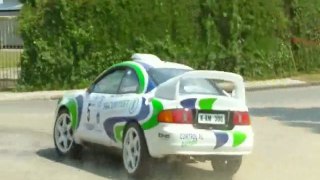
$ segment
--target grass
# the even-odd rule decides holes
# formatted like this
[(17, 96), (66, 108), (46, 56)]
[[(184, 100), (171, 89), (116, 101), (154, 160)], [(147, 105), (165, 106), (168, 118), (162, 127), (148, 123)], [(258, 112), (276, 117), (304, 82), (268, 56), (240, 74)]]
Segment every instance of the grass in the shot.
[(295, 76), (292, 77), (292, 79), (304, 81), (311, 83), (316, 82), (320, 82), (320, 71), (318, 72), (314, 72), (307, 74), (299, 74)]
[(0, 50), (0, 68), (6, 68), (19, 67), (20, 65), (20, 59), (22, 51), (20, 50)]

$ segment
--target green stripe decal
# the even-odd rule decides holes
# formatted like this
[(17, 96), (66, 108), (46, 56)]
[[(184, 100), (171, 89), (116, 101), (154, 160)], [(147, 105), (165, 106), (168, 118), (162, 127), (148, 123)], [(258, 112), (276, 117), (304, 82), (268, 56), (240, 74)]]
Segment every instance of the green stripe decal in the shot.
[(159, 122), (158, 121), (157, 117), (159, 113), (163, 110), (163, 105), (159, 100), (155, 99), (152, 100), (153, 112), (151, 118), (147, 121), (142, 124), (142, 128), (145, 130), (147, 130), (152, 128), (158, 125)]
[(117, 142), (122, 142), (122, 137), (123, 139), (122, 135), (123, 137), (123, 132), (125, 125), (118, 125), (120, 126), (116, 126), (115, 129), (115, 138)]
[(233, 132), (233, 147), (237, 147), (238, 146), (244, 142), (246, 138), (246, 134), (238, 131), (234, 131), (236, 132)]
[(146, 87), (144, 86), (146, 86), (145, 79), (143, 72), (143, 70), (140, 66), (140, 65), (134, 62), (128, 61), (124, 62), (123, 62), (113, 66), (114, 67), (123, 66), (127, 66), (135, 70), (136, 73), (138, 77), (139, 81), (139, 93), (143, 93)]
[(204, 99), (200, 99), (199, 104), (200, 109), (203, 110), (211, 110), (213, 106), (213, 105), (216, 100), (215, 98), (208, 98)]
[(73, 99), (69, 99), (67, 103), (66, 104), (67, 107), (71, 116), (72, 126), (73, 129), (76, 129), (78, 121), (77, 112), (77, 105), (75, 100)]

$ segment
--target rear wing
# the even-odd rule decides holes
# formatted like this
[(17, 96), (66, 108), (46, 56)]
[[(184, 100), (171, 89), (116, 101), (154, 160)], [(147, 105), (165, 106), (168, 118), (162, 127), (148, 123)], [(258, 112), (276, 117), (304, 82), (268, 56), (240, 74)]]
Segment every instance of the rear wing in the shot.
[(234, 73), (219, 71), (194, 70), (196, 71), (193, 71), (187, 72), (181, 75), (171, 79), (164, 83), (159, 85), (155, 93), (155, 97), (162, 98), (162, 99), (175, 100), (178, 98), (179, 94), (179, 90), (180, 80), (186, 78), (193, 78), (208, 79), (226, 81), (232, 82), (234, 85), (235, 89), (232, 97), (241, 101), (245, 103), (245, 88), (242, 76), (239, 75)]

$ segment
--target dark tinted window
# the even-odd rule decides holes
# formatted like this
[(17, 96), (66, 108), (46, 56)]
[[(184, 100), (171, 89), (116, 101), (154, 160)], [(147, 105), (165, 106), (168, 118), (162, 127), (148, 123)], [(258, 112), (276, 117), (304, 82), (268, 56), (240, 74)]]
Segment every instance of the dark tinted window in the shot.
[(153, 68), (148, 71), (149, 76), (153, 79), (156, 84), (158, 85), (172, 78), (180, 75), (185, 73), (186, 72), (190, 71), (191, 70), (183, 69), (165, 68)]

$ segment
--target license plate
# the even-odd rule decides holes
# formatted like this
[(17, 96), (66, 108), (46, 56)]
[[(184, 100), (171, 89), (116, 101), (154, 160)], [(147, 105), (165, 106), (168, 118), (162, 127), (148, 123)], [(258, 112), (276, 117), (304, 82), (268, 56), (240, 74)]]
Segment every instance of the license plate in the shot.
[(223, 114), (215, 114), (203, 113), (199, 113), (198, 116), (198, 123), (203, 124), (208, 124), (221, 125), (225, 124), (225, 115)]

